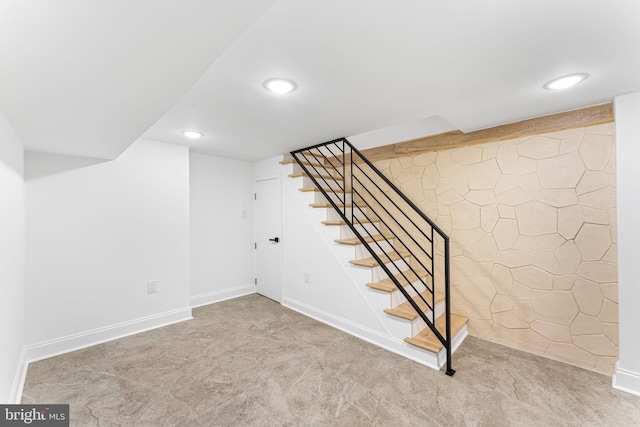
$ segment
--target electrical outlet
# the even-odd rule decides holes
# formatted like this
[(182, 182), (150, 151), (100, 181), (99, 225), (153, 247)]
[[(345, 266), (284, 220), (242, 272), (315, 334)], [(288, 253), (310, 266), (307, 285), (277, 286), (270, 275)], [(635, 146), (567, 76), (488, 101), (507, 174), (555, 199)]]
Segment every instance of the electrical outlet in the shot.
[(157, 280), (147, 281), (147, 292), (148, 294), (157, 293)]
[(310, 273), (304, 273), (304, 283), (306, 284), (310, 284)]

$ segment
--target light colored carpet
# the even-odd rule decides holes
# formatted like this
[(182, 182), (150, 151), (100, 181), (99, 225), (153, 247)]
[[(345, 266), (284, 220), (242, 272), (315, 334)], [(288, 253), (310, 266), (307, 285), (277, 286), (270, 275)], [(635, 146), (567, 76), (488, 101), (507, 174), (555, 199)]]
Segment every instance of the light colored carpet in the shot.
[(193, 320), (121, 339), (30, 364), (22, 403), (70, 403), (72, 426), (389, 426), (640, 426), (640, 398), (613, 390), (609, 377), (470, 337), (454, 355), (455, 377), (450, 377), (372, 345), (294, 312), (256, 294), (195, 309)]

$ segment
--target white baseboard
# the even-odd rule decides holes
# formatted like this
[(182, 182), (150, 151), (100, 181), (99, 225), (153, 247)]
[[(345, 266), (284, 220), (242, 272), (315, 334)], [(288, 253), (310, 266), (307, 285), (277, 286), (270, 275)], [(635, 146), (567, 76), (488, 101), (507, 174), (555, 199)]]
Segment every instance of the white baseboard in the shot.
[(635, 395), (640, 397), (640, 373), (630, 371), (619, 368), (619, 360), (616, 364), (615, 372), (612, 378), (612, 388)]
[(190, 304), (192, 308), (198, 307), (231, 299), (255, 293), (256, 292), (256, 288), (254, 284), (248, 284), (209, 293), (197, 295), (190, 298)]
[(25, 346), (25, 361), (29, 363), (77, 350), (109, 341), (191, 319), (192, 319), (191, 307), (186, 307), (117, 324), (80, 333), (36, 344)]
[[(356, 337), (421, 364), (431, 368), (439, 370), (443, 366), (446, 361), (446, 352), (443, 350), (438, 354), (431, 353), (399, 340), (332, 314), (323, 311), (298, 301), (284, 297), (281, 303), (284, 306)], [(457, 334), (453, 341), (453, 351), (457, 348), (466, 336), (466, 327), (462, 333)]]
[(20, 404), (21, 402), (22, 393), (26, 376), (28, 365), (26, 361), (26, 355), (24, 347), (21, 353), (20, 358), (17, 366), (12, 386), (9, 397), (9, 401), (6, 403), (13, 404)]

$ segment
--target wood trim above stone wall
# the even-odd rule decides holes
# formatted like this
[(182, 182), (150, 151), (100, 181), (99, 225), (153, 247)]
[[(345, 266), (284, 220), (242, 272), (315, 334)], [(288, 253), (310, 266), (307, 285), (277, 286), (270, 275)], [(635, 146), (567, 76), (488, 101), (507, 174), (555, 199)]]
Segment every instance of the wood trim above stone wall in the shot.
[(380, 160), (402, 156), (415, 155), (427, 152), (498, 141), (587, 126), (614, 122), (613, 102), (598, 105), (503, 125), (466, 133), (458, 130), (369, 149), (362, 150), (363, 155), (372, 161)]

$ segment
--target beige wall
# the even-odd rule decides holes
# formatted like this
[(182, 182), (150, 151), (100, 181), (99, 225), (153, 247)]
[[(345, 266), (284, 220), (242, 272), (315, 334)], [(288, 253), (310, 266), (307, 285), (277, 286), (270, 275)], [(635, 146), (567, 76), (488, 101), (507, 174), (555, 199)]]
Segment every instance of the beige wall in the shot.
[(469, 334), (499, 343), (611, 375), (618, 353), (617, 282), (614, 127), (612, 123), (540, 135), (379, 161), (374, 163), (451, 237), (453, 312), (469, 316)]

